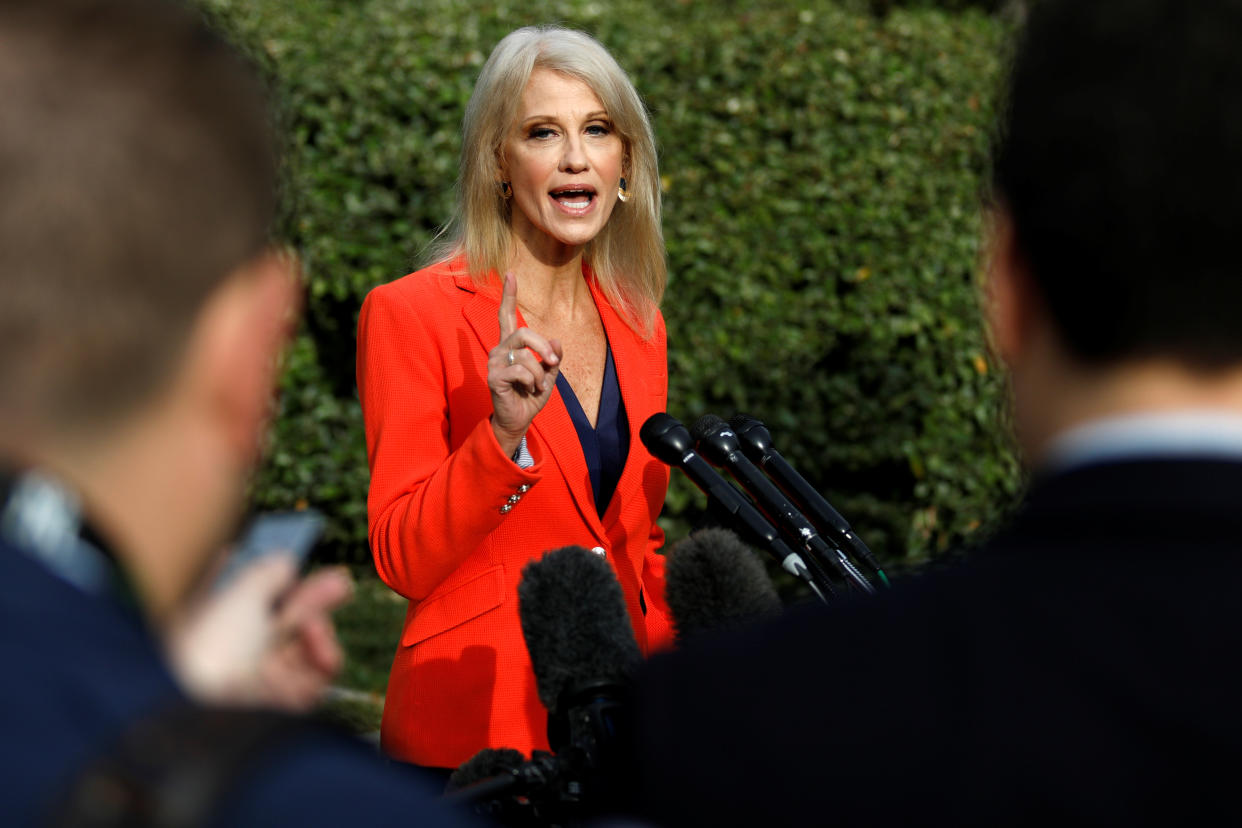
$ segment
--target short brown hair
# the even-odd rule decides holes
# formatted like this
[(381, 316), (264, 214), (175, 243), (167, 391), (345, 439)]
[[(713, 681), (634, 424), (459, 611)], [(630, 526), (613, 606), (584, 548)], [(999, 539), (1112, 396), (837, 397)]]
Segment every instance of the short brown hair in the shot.
[(264, 91), (254, 70), (188, 6), (159, 0), (5, 0), (0, 13), (0, 418), (77, 427), (105, 424), (163, 387), (203, 303), (228, 275), (264, 249), (274, 209), (276, 166)]
[(1242, 0), (1043, 0), (1033, 6), (1011, 65), (1006, 99), (993, 151), (993, 188), (1013, 218), (1017, 242), (1038, 296), (1065, 347), (1080, 362), (1098, 367), (1142, 360), (1170, 360), (1204, 374), (1242, 367), (1242, 333), (1237, 316), (1242, 305), (1242, 279), (1238, 274), (1237, 240), (1242, 227), (1242, 70), (1237, 48), (1242, 41)]

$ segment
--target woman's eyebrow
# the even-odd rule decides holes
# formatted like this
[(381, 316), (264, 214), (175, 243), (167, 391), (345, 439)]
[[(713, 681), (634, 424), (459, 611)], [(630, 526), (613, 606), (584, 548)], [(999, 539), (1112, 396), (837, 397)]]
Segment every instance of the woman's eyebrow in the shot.
[[(557, 116), (553, 115), (532, 115), (523, 119), (520, 124), (524, 126), (533, 123), (544, 121), (557, 121), (561, 119)], [(606, 110), (597, 110), (583, 116), (583, 120), (589, 120), (608, 119), (608, 114)]]

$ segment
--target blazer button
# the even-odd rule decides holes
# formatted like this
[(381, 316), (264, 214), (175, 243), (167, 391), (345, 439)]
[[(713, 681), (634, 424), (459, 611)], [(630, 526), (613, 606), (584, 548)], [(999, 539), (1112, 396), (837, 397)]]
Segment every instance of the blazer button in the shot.
[(601, 557), (606, 557), (606, 551), (603, 547), (599, 546), (594, 546), (590, 551), (597, 555)]
[(512, 505), (517, 503), (521, 499), (521, 495), (515, 494), (508, 497), (508, 505), (512, 506)]
[(511, 504), (506, 504), (499, 508), (500, 514), (506, 514), (513, 508)]
[(517, 490), (520, 493), (524, 493), (530, 490), (531, 487), (530, 484), (521, 484)]

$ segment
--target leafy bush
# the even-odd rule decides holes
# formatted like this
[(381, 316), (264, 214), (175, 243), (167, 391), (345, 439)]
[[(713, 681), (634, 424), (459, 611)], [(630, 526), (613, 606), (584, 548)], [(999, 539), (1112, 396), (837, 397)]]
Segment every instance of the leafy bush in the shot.
[[(978, 533), (1014, 497), (1019, 476), (1000, 416), (1003, 383), (987, 351), (977, 312), (979, 189), (1006, 26), (981, 12), (898, 7), (883, 19), (824, 0), (785, 9), (757, 9), (742, 3), (555, 2), (535, 4), (448, 0), (202, 0), (276, 76), (289, 132), (290, 210), (283, 232), (305, 259), (308, 290), (307, 322), (289, 359), (270, 461), (256, 479), (254, 500), (267, 508), (308, 501), (333, 517), (329, 553), (342, 560), (365, 561), (366, 462), (353, 374), (355, 315), (366, 290), (409, 271), (450, 211), (462, 111), (481, 63), (496, 41), (516, 26), (551, 21), (581, 28), (599, 37), (630, 72), (651, 110), (661, 147), (670, 284), (664, 307), (670, 341), (670, 410), (689, 423), (701, 413), (746, 411), (766, 421), (785, 455), (835, 503), (891, 567), (923, 561)], [(665, 513), (674, 538), (695, 521), (702, 497), (676, 475)]]
[(1022, 18), (1027, 12), (1028, 4), (1034, 0), (840, 0), (842, 6), (850, 10), (865, 11), (878, 16), (884, 16), (897, 7), (920, 8), (936, 8), (957, 11), (972, 7), (1018, 19)]

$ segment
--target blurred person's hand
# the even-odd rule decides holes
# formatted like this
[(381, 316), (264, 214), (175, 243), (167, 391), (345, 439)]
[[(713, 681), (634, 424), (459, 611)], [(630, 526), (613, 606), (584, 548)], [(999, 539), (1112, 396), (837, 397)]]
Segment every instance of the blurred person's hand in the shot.
[(284, 555), (273, 555), (250, 566), (222, 591), (209, 591), (190, 606), (171, 626), (166, 639), (174, 671), (187, 694), (204, 703), (266, 707), (301, 713), (313, 707), (343, 664), (343, 653), (336, 637), (330, 613), (349, 599), (353, 585), (344, 569), (323, 569), (297, 582), (296, 565)]

